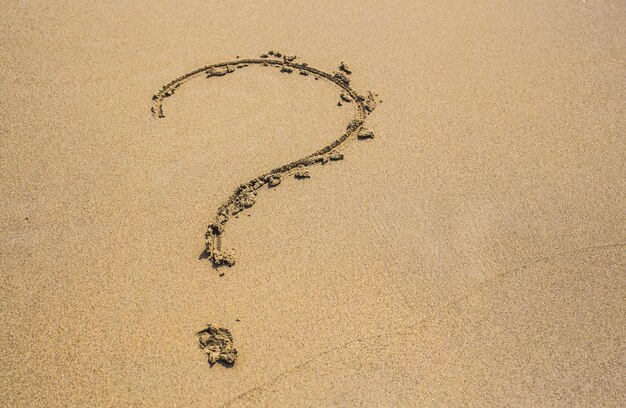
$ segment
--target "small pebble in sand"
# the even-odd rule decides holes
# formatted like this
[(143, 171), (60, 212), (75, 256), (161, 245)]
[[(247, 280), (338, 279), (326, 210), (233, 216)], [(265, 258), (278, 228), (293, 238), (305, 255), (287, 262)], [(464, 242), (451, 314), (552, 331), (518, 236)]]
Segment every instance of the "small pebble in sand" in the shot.
[(340, 98), (344, 101), (349, 103), (353, 100), (345, 93), (343, 91), (340, 95)]
[(291, 73), (293, 72), (293, 69), (289, 67), (285, 66), (283, 66), (280, 71), (280, 72)]
[(299, 170), (295, 172), (294, 173), (294, 177), (297, 179), (303, 179), (310, 178), (310, 175), (308, 171), (304, 170)]
[(345, 62), (341, 62), (339, 69), (347, 74), (351, 74), (352, 72), (352, 71), (349, 67)]
[(234, 256), (231, 252), (223, 251), (225, 252), (218, 252), (214, 251), (211, 253), (211, 257), (214, 264), (218, 266), (221, 265), (225, 265), (231, 267), (236, 263), (236, 260)]
[(262, 58), (268, 58), (269, 57), (268, 54), (263, 54), (259, 57)]
[(357, 137), (359, 140), (372, 139), (374, 138), (374, 133), (371, 131), (363, 129), (358, 133)]
[(323, 165), (327, 163), (329, 161), (328, 157), (324, 156), (318, 156), (315, 161), (321, 163)]
[(268, 179), (268, 183), (269, 187), (274, 187), (278, 186), (281, 182), (281, 177), (277, 175), (273, 175)]
[(255, 201), (252, 194), (247, 194), (240, 198), (239, 202), (243, 207), (248, 208), (252, 207), (255, 203)]
[(350, 83), (350, 79), (343, 73), (339, 72), (335, 72), (333, 76), (341, 81), (346, 85)]
[(301, 165), (305, 166), (309, 166), (317, 162), (315, 157), (308, 157), (306, 158), (305, 158), (300, 161)]
[(221, 76), (225, 75), (229, 72), (227, 68), (225, 67), (211, 67), (206, 71), (207, 77), (208, 78), (214, 76)]
[(332, 153), (329, 157), (330, 160), (332, 161), (336, 161), (343, 160), (344, 156), (342, 153), (339, 153), (335, 152), (337, 153)]

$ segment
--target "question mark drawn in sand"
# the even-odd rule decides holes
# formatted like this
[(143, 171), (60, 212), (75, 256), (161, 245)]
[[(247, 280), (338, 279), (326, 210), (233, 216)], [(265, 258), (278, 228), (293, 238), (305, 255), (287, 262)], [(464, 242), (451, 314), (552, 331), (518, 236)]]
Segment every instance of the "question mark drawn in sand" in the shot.
[(222, 235), (229, 218), (254, 205), (256, 193), (262, 186), (274, 187), (280, 184), (282, 177), (290, 174), (297, 178), (308, 178), (308, 172), (304, 169), (317, 163), (325, 164), (330, 160), (340, 160), (344, 157), (339, 151), (341, 147), (351, 140), (373, 138), (373, 133), (364, 129), (363, 125), (366, 118), (376, 107), (375, 94), (368, 92), (367, 96), (360, 95), (350, 85), (350, 80), (347, 75), (351, 74), (350, 68), (342, 62), (338, 71), (331, 74), (308, 66), (308, 64), (294, 62), (297, 57), (283, 55), (279, 52), (271, 51), (267, 54), (263, 54), (260, 59), (242, 59), (210, 65), (197, 69), (178, 78), (165, 85), (152, 97), (153, 103), (151, 110), (154, 117), (164, 119), (163, 106), (164, 99), (174, 94), (176, 89), (191, 79), (203, 75), (207, 78), (223, 76), (252, 65), (280, 68), (281, 73), (290, 73), (297, 72), (301, 75), (325, 80), (339, 87), (341, 91), (339, 107), (342, 101), (354, 105), (354, 116), (341, 136), (328, 145), (303, 158), (278, 167), (239, 186), (234, 192), (219, 208), (205, 235), (206, 248), (202, 256), (211, 260), (215, 268), (223, 265), (231, 266), (236, 262), (232, 252), (222, 249)]

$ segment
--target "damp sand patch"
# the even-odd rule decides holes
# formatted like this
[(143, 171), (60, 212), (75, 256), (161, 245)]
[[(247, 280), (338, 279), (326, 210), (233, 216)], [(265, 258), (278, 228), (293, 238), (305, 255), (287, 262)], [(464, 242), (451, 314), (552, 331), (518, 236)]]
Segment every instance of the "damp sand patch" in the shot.
[(206, 328), (198, 332), (199, 347), (208, 357), (208, 363), (212, 366), (218, 362), (226, 366), (230, 367), (234, 365), (236, 361), (238, 352), (233, 343), (233, 337), (229, 330), (225, 328), (219, 328), (209, 323)]

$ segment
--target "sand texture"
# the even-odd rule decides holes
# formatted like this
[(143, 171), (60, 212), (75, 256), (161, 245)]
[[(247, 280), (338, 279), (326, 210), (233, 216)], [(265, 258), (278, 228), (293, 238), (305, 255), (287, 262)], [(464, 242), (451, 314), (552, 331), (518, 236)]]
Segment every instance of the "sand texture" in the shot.
[(0, 407), (331, 406), (590, 406), (626, 407), (626, 4), (615, 0), (547, 1), (277, 2), (43, 2), (5, 1), (0, 21), (3, 42), (0, 135)]

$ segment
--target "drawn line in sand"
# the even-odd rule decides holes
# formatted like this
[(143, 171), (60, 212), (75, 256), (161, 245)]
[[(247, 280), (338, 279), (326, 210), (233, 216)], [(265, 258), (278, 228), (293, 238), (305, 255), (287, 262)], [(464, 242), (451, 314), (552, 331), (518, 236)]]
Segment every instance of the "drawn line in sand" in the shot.
[(234, 192), (218, 209), (213, 221), (209, 224), (205, 237), (206, 247), (202, 257), (210, 259), (216, 268), (223, 265), (232, 266), (235, 262), (233, 252), (222, 248), (222, 238), (227, 222), (234, 216), (255, 204), (257, 191), (266, 185), (270, 188), (277, 187), (285, 176), (292, 175), (297, 179), (309, 178), (309, 173), (304, 169), (318, 163), (324, 164), (331, 160), (335, 161), (343, 159), (343, 154), (339, 151), (346, 143), (357, 139), (362, 140), (372, 138), (374, 134), (363, 127), (366, 118), (376, 107), (376, 94), (369, 92), (364, 97), (351, 87), (349, 75), (353, 72), (343, 61), (338, 70), (331, 74), (309, 66), (305, 63), (295, 62), (296, 57), (283, 55), (279, 52), (271, 51), (257, 59), (241, 59), (204, 66), (180, 77), (163, 86), (153, 97), (152, 114), (157, 118), (164, 118), (163, 101), (175, 93), (176, 89), (191, 79), (204, 75), (208, 78), (223, 76), (247, 67), (254, 66), (279, 68), (282, 73), (290, 74), (295, 72), (306, 77), (311, 76), (317, 80), (322, 79), (338, 87), (341, 92), (338, 105), (342, 107), (342, 102), (354, 106), (354, 114), (344, 133), (328, 145), (303, 158), (278, 167), (239, 186)]

